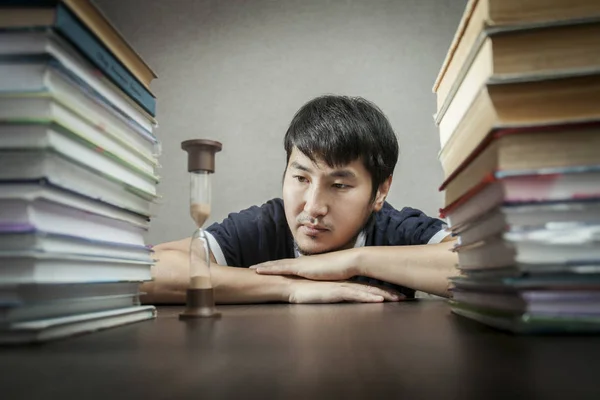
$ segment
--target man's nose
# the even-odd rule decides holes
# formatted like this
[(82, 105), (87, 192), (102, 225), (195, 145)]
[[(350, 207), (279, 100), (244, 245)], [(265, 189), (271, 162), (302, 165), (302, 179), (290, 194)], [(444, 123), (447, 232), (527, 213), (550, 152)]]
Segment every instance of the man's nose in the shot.
[(304, 210), (309, 216), (313, 218), (317, 218), (326, 215), (328, 210), (328, 207), (325, 194), (319, 188), (317, 185), (313, 185), (306, 193), (306, 196)]

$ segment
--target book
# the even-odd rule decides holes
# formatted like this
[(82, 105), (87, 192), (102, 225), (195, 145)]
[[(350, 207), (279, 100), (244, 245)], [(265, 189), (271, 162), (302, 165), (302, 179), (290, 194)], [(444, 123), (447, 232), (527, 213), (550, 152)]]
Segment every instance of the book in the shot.
[(440, 136), (452, 134), (438, 155), (443, 168), (445, 180), (452, 175), (477, 148), (493, 130), (510, 128), (555, 125), (600, 120), (600, 109), (594, 105), (600, 100), (600, 74), (594, 75), (504, 84), (487, 85), (482, 88), (454, 132), (445, 132), (440, 124)]
[(560, 226), (565, 223), (574, 224), (600, 224), (600, 201), (559, 202), (524, 204), (526, 205), (501, 205), (493, 208), (489, 211), (459, 223), (451, 223), (450, 230), (458, 238), (457, 242), (462, 245), (467, 245), (504, 233), (513, 231), (517, 232), (547, 227)]
[(511, 231), (487, 238), (471, 244), (458, 244), (454, 249), (458, 254), (460, 270), (474, 270), (509, 267), (518, 265), (520, 270), (535, 273), (537, 268), (543, 269), (548, 266), (553, 267), (545, 270), (561, 271), (561, 266), (583, 266), (600, 265), (600, 225), (594, 225), (566, 223), (566, 226), (522, 231)]
[[(156, 157), (147, 157), (132, 146), (126, 145), (117, 136), (109, 134), (106, 130), (98, 127), (88, 120), (96, 118), (93, 114), (87, 113), (85, 119), (63, 104), (50, 97), (25, 95), (0, 95), (0, 123), (22, 124), (27, 123), (37, 123), (54, 124), (62, 128), (61, 131), (68, 131), (70, 135), (76, 137), (103, 152), (123, 161), (127, 165), (131, 165), (135, 170), (154, 178), (155, 169), (158, 165)], [(98, 120), (101, 127), (102, 122)]]
[[(0, 73), (15, 77), (15, 80), (5, 80), (0, 96), (24, 97), (28, 96), (50, 98), (59, 103), (95, 127), (127, 147), (139, 153), (147, 159), (156, 164), (156, 158), (160, 153), (159, 143), (155, 136), (92, 89), (80, 80), (71, 79), (68, 73), (47, 62), (42, 61), (34, 63), (30, 60), (12, 61), (0, 63)], [(20, 80), (28, 82), (30, 86), (27, 90), (23, 90)], [(20, 86), (21, 90), (17, 90)]]
[[(593, 284), (600, 275), (600, 263), (594, 262), (590, 262), (563, 264), (527, 264), (519, 263), (506, 267), (475, 269), (460, 269), (461, 276), (473, 281), (481, 282), (487, 279), (491, 280), (509, 278), (514, 278), (535, 279), (540, 276), (548, 277), (555, 276), (565, 278), (571, 286), (567, 287), (570, 289), (581, 287), (589, 287), (586, 285), (578, 285), (582, 279), (591, 279)], [(555, 282), (549, 282), (547, 289), (551, 288), (551, 285), (561, 283), (557, 281)], [(566, 287), (556, 287), (562, 290), (567, 288)]]
[(600, 17), (600, 6), (596, 0), (575, 0), (567, 2), (563, 0), (529, 0), (525, 2), (518, 0), (469, 0), (446, 56), (433, 86), (433, 91), (438, 94), (438, 113), (445, 102), (449, 92), (460, 84), (462, 79), (461, 71), (464, 75), (465, 66), (470, 64), (487, 36), (494, 33), (507, 32), (538, 27), (568, 25), (589, 21), (596, 20)]
[(440, 136), (441, 148), (445, 145), (456, 127), (473, 101), (481, 87), (487, 84), (498, 84), (542, 79), (552, 77), (585, 75), (600, 72), (600, 21), (592, 23), (543, 28), (494, 35), (486, 38), (471, 64), (465, 66), (465, 76), (447, 95), (436, 116), (436, 122), (440, 127)]
[[(54, 20), (49, 26), (43, 27), (21, 27), (27, 30), (34, 30), (51, 32), (55, 30), (65, 38), (107, 78), (152, 116), (156, 116), (156, 100), (153, 94), (137, 80), (77, 18), (64, 4), (60, 4), (55, 9)], [(13, 26), (8, 29), (1, 27), (2, 23), (0, 19), (0, 29), (15, 31), (22, 30)], [(22, 16), (10, 15), (7, 18), (19, 18)], [(4, 14), (6, 10), (1, 13)]]
[(0, 232), (28, 232), (34, 229), (54, 234), (75, 236), (92, 240), (102, 241), (109, 237), (112, 242), (140, 246), (144, 245), (144, 234), (148, 231), (145, 227), (132, 224), (132, 223), (74, 208), (69, 205), (41, 197), (30, 199), (24, 198), (0, 199)]
[(16, 305), (6, 305), (0, 304), (0, 329), (14, 323), (19, 322), (45, 319), (110, 310), (137, 306), (141, 305), (138, 294), (124, 294), (120, 295), (89, 297), (83, 297), (71, 299), (62, 299), (40, 302), (27, 303)]
[(28, 284), (37, 284), (111, 282), (128, 281), (139, 282), (152, 280), (151, 271), (152, 263), (107, 257), (97, 257), (54, 253), (32, 252), (15, 252), (8, 254), (0, 253), (0, 269), (3, 285)]
[(114, 242), (107, 240), (97, 240), (84, 238), (71, 235), (55, 234), (41, 231), (32, 227), (28, 230), (14, 231), (8, 230), (4, 231), (0, 229), (0, 254), (8, 255), (9, 253), (20, 252), (55, 253), (101, 257), (109, 254), (115, 258), (151, 263), (154, 261), (152, 257), (152, 251), (148, 246), (132, 245)]
[(136, 227), (147, 229), (149, 228), (149, 218), (136, 214), (88, 197), (64, 190), (42, 182), (36, 183), (0, 183), (0, 200), (24, 200), (28, 202), (47, 201), (91, 214), (93, 214), (128, 223)]
[(73, 163), (82, 165), (114, 180), (122, 182), (149, 200), (157, 198), (156, 185), (159, 178), (155, 175), (139, 170), (122, 160), (106, 152), (101, 151), (87, 140), (82, 140), (71, 132), (54, 124), (12, 124), (0, 123), (0, 150), (22, 150), (37, 151), (50, 150), (59, 154)]
[(119, 176), (111, 177), (98, 170), (91, 169), (83, 163), (74, 163), (64, 156), (50, 150), (34, 151), (16, 151), (0, 151), (0, 182), (9, 183), (33, 183), (44, 182), (55, 187), (76, 193), (132, 212), (147, 217), (153, 215), (152, 206), (157, 199), (152, 196), (148, 197), (122, 181)]
[(481, 182), (458, 200), (439, 211), (441, 216), (448, 218), (451, 226), (463, 223), (487, 212), (501, 204), (518, 204), (550, 202), (571, 202), (587, 200), (592, 201), (600, 198), (600, 166), (587, 166), (583, 167), (559, 168), (543, 171), (508, 171), (498, 172)]
[(157, 121), (135, 102), (128, 97), (123, 91), (106, 79), (94, 68), (63, 39), (52, 32), (3, 32), (0, 36), (0, 57), (4, 63), (9, 64), (13, 62), (24, 66), (28, 63), (32, 65), (28, 70), (23, 70), (21, 74), (16, 74), (12, 76), (0, 75), (0, 91), (6, 86), (12, 91), (41, 90), (43, 82), (39, 81), (31, 82), (24, 77), (32, 76), (31, 69), (40, 69), (40, 65), (50, 63), (75, 80), (81, 81), (124, 112), (147, 130), (151, 132)]
[(588, 273), (584, 270), (579, 272), (575, 267), (567, 272), (550, 272), (546, 273), (542, 272), (534, 274), (525, 274), (514, 268), (479, 271), (463, 271), (461, 276), (450, 277), (449, 280), (454, 288), (462, 290), (469, 290), (483, 292), (506, 293), (512, 293), (516, 291), (529, 290), (571, 290), (596, 291), (600, 289), (600, 274), (594, 273)]
[(138, 306), (113, 310), (96, 312), (71, 316), (32, 321), (20, 322), (11, 324), (9, 329), (4, 330), (0, 330), (0, 344), (19, 344), (41, 342), (63, 338), (75, 335), (97, 331), (131, 323), (156, 318), (156, 309), (152, 306)]
[(109, 297), (111, 296), (136, 295), (140, 295), (139, 288), (140, 284), (137, 282), (115, 282), (64, 284), (51, 284), (45, 285), (31, 284), (9, 285), (0, 285), (0, 305), (5, 306), (16, 306), (26, 304), (50, 302), (60, 300), (75, 300), (79, 298)]
[(451, 299), (450, 304), (453, 313), (479, 322), (495, 328), (521, 334), (578, 333), (595, 333), (600, 332), (600, 317), (594, 315), (590, 316), (586, 315), (557, 315), (541, 313), (533, 313), (529, 312), (523, 313), (492, 309), (475, 306), (452, 300)]
[(483, 180), (499, 171), (526, 170), (539, 170), (554, 168), (593, 165), (600, 165), (600, 123), (564, 125), (545, 127), (517, 128), (494, 131), (473, 153), (474, 157), (468, 159), (441, 185), (440, 190), (445, 190), (445, 205), (450, 205)]
[(146, 89), (150, 90), (150, 83), (157, 75), (128, 43), (119, 32), (107, 19), (101, 11), (88, 0), (45, 0), (41, 1), (19, 0), (1, 0), (0, 5), (4, 7), (0, 16), (0, 27), (7, 28), (49, 27), (54, 26), (67, 37), (73, 36), (74, 31), (67, 29), (61, 31), (61, 25), (57, 23), (58, 15), (65, 6), (75, 15), (75, 24), (80, 25), (80, 29), (87, 28), (105, 48), (107, 52), (112, 53), (135, 77)]
[(491, 309), (509, 311), (519, 313), (531, 313), (561, 315), (600, 315), (600, 292), (595, 290), (525, 290), (500, 293), (459, 289), (452, 289), (452, 299), (458, 302)]

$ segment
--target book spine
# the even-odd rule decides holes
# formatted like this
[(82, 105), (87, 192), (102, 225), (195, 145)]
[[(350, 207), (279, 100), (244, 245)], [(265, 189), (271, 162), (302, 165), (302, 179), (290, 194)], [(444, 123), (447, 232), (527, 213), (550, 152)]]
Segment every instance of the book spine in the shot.
[(103, 73), (114, 83), (146, 111), (154, 117), (156, 114), (156, 99), (130, 73), (72, 13), (62, 2), (57, 8), (55, 26), (58, 31), (78, 49)]

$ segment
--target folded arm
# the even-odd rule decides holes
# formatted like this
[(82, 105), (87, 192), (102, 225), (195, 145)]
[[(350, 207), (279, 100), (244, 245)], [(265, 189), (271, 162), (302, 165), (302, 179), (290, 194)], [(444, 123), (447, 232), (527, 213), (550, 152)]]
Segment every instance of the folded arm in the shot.
[(451, 251), (454, 243), (449, 237), (441, 243), (427, 245), (405, 246), (388, 246), (355, 248), (330, 253), (269, 262), (255, 266), (257, 273), (265, 275), (293, 275), (316, 280), (344, 280), (356, 276), (365, 276), (441, 296), (448, 297), (448, 277), (456, 275), (457, 255)]
[[(223, 266), (219, 266), (211, 253), (211, 279), (215, 294), (217, 303), (256, 303), (274, 301), (288, 301), (285, 297), (287, 283), (290, 280), (279, 276), (261, 277), (246, 269)], [(147, 292), (147, 296), (142, 300), (146, 303), (161, 303), (180, 304), (185, 302), (186, 290), (189, 284), (189, 248), (190, 238), (161, 244), (154, 247), (155, 255), (157, 262), (152, 270), (153, 281), (145, 283), (142, 287), (142, 291)]]
[[(217, 303), (228, 304), (277, 302), (306, 303), (328, 303), (348, 301), (365, 302), (397, 301), (401, 298), (393, 291), (372, 286), (347, 282), (316, 282), (296, 277), (259, 275), (249, 269), (217, 265), (212, 253), (211, 277)], [(180, 304), (185, 302), (186, 290), (189, 283), (189, 248), (190, 238), (154, 246), (157, 261), (152, 271), (153, 281), (144, 283), (141, 290), (147, 293), (142, 299), (143, 303)]]

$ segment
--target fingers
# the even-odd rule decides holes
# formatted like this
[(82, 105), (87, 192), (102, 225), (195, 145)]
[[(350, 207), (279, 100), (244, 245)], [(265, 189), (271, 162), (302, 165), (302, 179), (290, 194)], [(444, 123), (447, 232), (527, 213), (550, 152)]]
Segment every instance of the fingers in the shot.
[(376, 286), (366, 285), (361, 285), (364, 289), (362, 290), (366, 290), (370, 293), (375, 294), (381, 296), (388, 301), (392, 301), (405, 300), (406, 296), (399, 292), (393, 289), (389, 288)]
[(388, 301), (393, 302), (400, 301), (406, 297), (402, 294), (391, 289), (387, 289), (368, 285), (352, 283), (343, 283), (340, 288), (338, 294), (342, 297), (344, 301), (365, 302), (377, 302)]
[(336, 291), (335, 296), (341, 301), (351, 302), (372, 303), (379, 303), (384, 301), (384, 297), (380, 295), (373, 294), (366, 291), (344, 286), (340, 286)]
[(297, 268), (293, 267), (293, 265), (287, 263), (283, 260), (279, 260), (278, 262), (266, 262), (259, 264), (251, 266), (250, 269), (254, 269), (258, 273), (264, 275), (297, 275)]
[(259, 267), (267, 267), (273, 264), (271, 261), (267, 261), (269, 262), (264, 262), (259, 264), (253, 265), (248, 268), (252, 269), (257, 269)]
[(292, 267), (284, 265), (280, 265), (264, 266), (259, 265), (254, 267), (255, 271), (259, 274), (264, 275), (300, 275), (296, 269)]
[(404, 295), (392, 289), (388, 288), (383, 288), (375, 286), (363, 284), (347, 282), (342, 285), (351, 288), (369, 293), (369, 294), (381, 297), (387, 301), (399, 301), (405, 299)]
[(268, 267), (274, 264), (272, 263), (274, 262), (269, 261), (268, 262), (264, 262), (259, 264), (253, 265), (248, 268), (252, 269), (256, 269), (260, 267)]
[(289, 298), (290, 303), (328, 303), (349, 302), (372, 303), (378, 303), (386, 301), (390, 301), (394, 302), (403, 299), (403, 295), (393, 290), (370, 285), (351, 282), (320, 282), (301, 279), (296, 281), (290, 286), (291, 290)]

